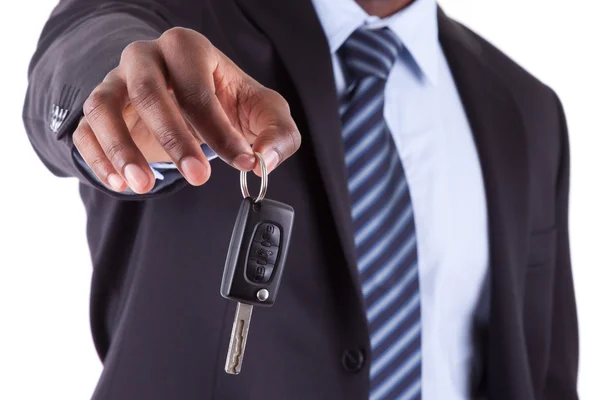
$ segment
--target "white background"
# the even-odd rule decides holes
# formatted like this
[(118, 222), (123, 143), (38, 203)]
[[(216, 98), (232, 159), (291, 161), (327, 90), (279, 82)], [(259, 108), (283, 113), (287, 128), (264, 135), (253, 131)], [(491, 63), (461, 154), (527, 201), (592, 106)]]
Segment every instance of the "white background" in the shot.
[[(0, 68), (2, 79), (0, 83), (0, 143), (2, 164), (0, 171), (0, 399), (10, 400), (25, 399), (84, 399), (90, 397), (101, 370), (91, 339), (88, 320), (88, 299), (91, 270), (85, 235), (85, 217), (74, 180), (54, 178), (43, 166), (30, 147), (20, 119), (23, 96), (25, 92), (27, 66), (43, 24), (54, 4), (52, 0), (30, 0), (10, 3), (2, 7), (4, 18), (0, 28), (2, 44)], [(583, 400), (600, 398), (597, 363), (600, 359), (600, 260), (600, 209), (598, 193), (600, 161), (600, 45), (599, 3), (592, 0), (442, 0), (441, 4), (448, 13), (481, 34), (558, 92), (564, 104), (570, 129), (572, 158), (571, 227), (572, 256), (580, 320), (580, 395)]]

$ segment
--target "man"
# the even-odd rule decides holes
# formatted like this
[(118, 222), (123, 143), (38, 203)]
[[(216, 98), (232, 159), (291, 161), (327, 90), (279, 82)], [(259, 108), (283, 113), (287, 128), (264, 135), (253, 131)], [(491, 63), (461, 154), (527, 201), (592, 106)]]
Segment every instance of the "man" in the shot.
[[(32, 61), (24, 118), (32, 144), (46, 165), (58, 176), (78, 176), (88, 216), (88, 234), (94, 268), (91, 296), (91, 328), (104, 369), (94, 395), (95, 399), (471, 399), (577, 399), (578, 338), (567, 229), (569, 157), (564, 113), (554, 93), (477, 35), (447, 17), (432, 0), (296, 0), (106, 1), (64, 0), (53, 11)], [(223, 370), (235, 305), (219, 297), (222, 268), (240, 197), (237, 184), (239, 171), (260, 170), (253, 151), (263, 154), (271, 174), (268, 197), (294, 206), (296, 221), (282, 286), (275, 307), (255, 310), (241, 375), (229, 376)]]

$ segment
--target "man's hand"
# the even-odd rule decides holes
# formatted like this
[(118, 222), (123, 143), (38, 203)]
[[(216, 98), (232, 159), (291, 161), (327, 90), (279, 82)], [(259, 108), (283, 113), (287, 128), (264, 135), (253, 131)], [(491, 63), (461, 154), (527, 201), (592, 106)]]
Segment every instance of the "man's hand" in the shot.
[(74, 143), (83, 158), (100, 180), (115, 190), (122, 191), (128, 186), (137, 193), (147, 193), (154, 186), (154, 177), (148, 162), (173, 161), (182, 174), (192, 185), (202, 185), (210, 178), (210, 165), (200, 146), (204, 142), (224, 160), (239, 170), (260, 170), (252, 151), (257, 151), (264, 155), (270, 172), (298, 149), (301, 139), (286, 102), (281, 95), (264, 87), (246, 74), (199, 33), (184, 28), (172, 28), (156, 40), (133, 42), (123, 51), (119, 66), (109, 72), (101, 84), (96, 87), (84, 104), (84, 114), (73, 136)]

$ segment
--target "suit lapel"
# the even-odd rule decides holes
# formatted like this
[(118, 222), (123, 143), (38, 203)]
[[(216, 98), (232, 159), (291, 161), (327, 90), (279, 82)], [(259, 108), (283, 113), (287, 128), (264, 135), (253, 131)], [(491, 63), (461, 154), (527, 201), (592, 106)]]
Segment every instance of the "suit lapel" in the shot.
[(523, 292), (524, 272), (523, 264), (528, 236), (527, 222), (528, 190), (527, 146), (525, 133), (520, 114), (506, 83), (485, 63), (479, 43), (461, 26), (447, 17), (440, 10), (439, 17), (440, 40), (451, 69), (473, 132), (484, 178), (488, 212), (491, 294), (489, 328), (485, 346), (486, 366), (486, 390), (490, 399), (533, 398), (533, 393), (525, 396), (519, 391), (529, 386), (529, 371), (527, 366), (525, 342), (523, 335), (520, 300)]
[(346, 263), (353, 282), (355, 293), (362, 299), (357, 269), (346, 172), (337, 94), (335, 87), (329, 47), (317, 16), (310, 1), (252, 0), (237, 0), (241, 7), (266, 34), (271, 41), (289, 75), (301, 102), (308, 127), (308, 132), (302, 132), (314, 150), (326, 197), (334, 220)]

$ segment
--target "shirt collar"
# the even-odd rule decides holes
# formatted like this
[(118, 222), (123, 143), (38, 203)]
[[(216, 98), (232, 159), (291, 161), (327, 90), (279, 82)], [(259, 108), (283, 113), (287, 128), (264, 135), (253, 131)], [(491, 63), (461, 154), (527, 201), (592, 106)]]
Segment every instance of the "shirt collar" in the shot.
[(410, 5), (396, 13), (384, 19), (369, 15), (353, 0), (312, 0), (316, 12), (320, 21), (329, 44), (331, 54), (335, 54), (349, 36), (359, 27), (365, 25), (370, 28), (375, 28), (387, 27), (394, 32), (409, 52), (425, 77), (433, 84), (437, 82), (439, 55), (437, 12), (437, 5), (436, 0), (415, 0)]

